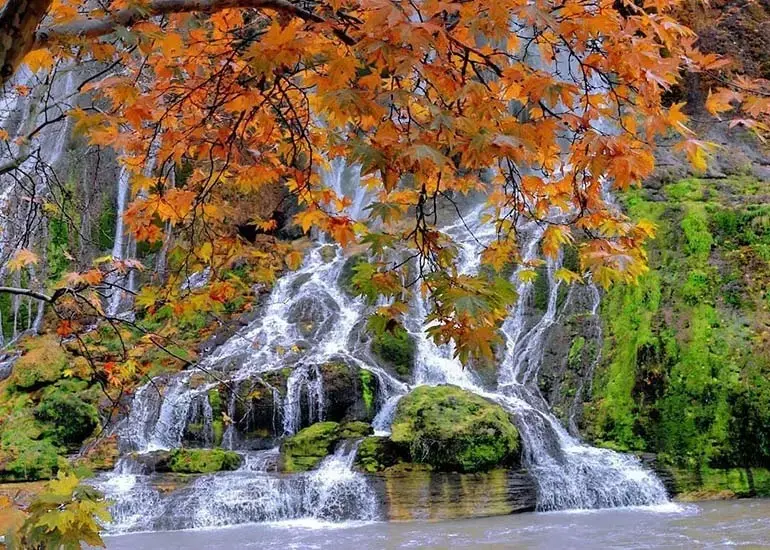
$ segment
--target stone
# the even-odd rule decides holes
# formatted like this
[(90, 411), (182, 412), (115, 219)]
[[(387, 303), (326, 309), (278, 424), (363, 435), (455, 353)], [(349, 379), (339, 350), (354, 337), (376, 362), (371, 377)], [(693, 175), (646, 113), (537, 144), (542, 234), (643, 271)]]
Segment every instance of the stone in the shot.
[(383, 501), (382, 508), (386, 519), (399, 521), (412, 520), (440, 520), (494, 516), (534, 510), (536, 505), (536, 486), (531, 476), (525, 471), (497, 469), (481, 473), (436, 472), (420, 465), (403, 465), (368, 477)]
[(477, 472), (518, 463), (520, 444), (518, 431), (503, 408), (473, 393), (455, 386), (444, 385), (432, 387), (420, 386), (399, 401), (392, 427), (392, 440), (408, 447), (412, 462), (428, 464), (441, 471)]

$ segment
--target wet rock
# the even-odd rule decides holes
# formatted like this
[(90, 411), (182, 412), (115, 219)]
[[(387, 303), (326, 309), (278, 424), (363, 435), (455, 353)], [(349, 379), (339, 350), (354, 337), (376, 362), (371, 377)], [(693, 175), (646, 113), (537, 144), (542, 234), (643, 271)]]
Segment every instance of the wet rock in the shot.
[(280, 449), (280, 469), (284, 472), (291, 473), (307, 471), (317, 467), (324, 458), (333, 452), (338, 443), (345, 439), (359, 439), (372, 433), (371, 425), (361, 422), (356, 422), (345, 424), (340, 424), (336, 422), (320, 422), (310, 426), (287, 438), (282, 443)]
[(393, 442), (389, 437), (372, 436), (366, 438), (360, 443), (356, 457), (355, 464), (356, 468), (361, 471), (371, 473), (379, 472), (401, 463), (408, 462), (409, 458), (408, 448), (402, 445)]
[(288, 312), (287, 320), (296, 326), (302, 337), (312, 340), (316, 340), (320, 334), (325, 334), (331, 331), (339, 316), (339, 307), (332, 297), (325, 293), (320, 293), (298, 299), (291, 307)]
[(417, 388), (399, 402), (392, 426), (392, 441), (408, 446), (411, 461), (430, 465), (441, 471), (478, 472), (518, 462), (520, 444), (518, 431), (503, 408), (473, 393), (454, 386), (421, 387)]
[(384, 515), (387, 520), (438, 520), (494, 516), (534, 510), (536, 505), (536, 490), (534, 480), (526, 471), (498, 469), (483, 473), (458, 473), (436, 472), (416, 465), (402, 465), (377, 474), (367, 476), (381, 498)]
[(325, 419), (339, 421), (350, 421), (357, 420), (370, 422), (376, 413), (375, 400), (379, 390), (377, 378), (367, 371), (341, 361), (336, 361), (320, 365), (325, 406), (324, 407)]

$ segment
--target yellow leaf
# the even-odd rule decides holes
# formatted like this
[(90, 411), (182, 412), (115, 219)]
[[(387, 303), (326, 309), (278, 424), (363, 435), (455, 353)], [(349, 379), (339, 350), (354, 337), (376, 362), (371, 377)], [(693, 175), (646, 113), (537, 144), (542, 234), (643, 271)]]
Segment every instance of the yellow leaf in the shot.
[(287, 254), (285, 258), (285, 261), (288, 268), (293, 271), (297, 270), (301, 266), (303, 258), (303, 254), (299, 251), (293, 250)]
[(7, 267), (12, 271), (17, 271), (27, 266), (38, 263), (39, 259), (36, 254), (27, 249), (19, 249), (8, 262)]
[(518, 272), (519, 280), (525, 283), (530, 283), (537, 279), (538, 275), (536, 270), (532, 269), (525, 269)]
[(40, 48), (42, 49), (31, 50), (24, 58), (23, 61), (33, 73), (42, 69), (49, 70), (53, 67), (54, 60), (49, 50)]
[(561, 268), (556, 270), (554, 274), (555, 279), (562, 281), (568, 284), (572, 284), (574, 282), (582, 282), (582, 277), (577, 273), (565, 268)]

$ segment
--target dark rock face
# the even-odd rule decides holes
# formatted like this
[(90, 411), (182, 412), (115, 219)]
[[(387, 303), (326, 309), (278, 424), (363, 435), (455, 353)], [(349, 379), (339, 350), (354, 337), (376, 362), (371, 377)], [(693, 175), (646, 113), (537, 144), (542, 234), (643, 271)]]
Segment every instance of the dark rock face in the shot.
[(325, 404), (325, 419), (336, 421), (371, 421), (376, 413), (374, 402), (379, 392), (379, 386), (377, 378), (357, 367), (343, 362), (331, 362), (320, 366)]
[(284, 434), (288, 415), (295, 420), (294, 429), (300, 429), (320, 420), (338, 422), (371, 421), (376, 413), (376, 401), (379, 391), (379, 384), (376, 377), (358, 367), (339, 361), (318, 365), (298, 365), (258, 374), (244, 380), (222, 382), (218, 387), (197, 395), (191, 403), (183, 440), (186, 446), (207, 447), (220, 445), (228, 423), (233, 423), (234, 447), (246, 449), (267, 449), (275, 446)]
[(600, 358), (602, 342), (602, 330), (600, 317), (591, 314), (592, 300), (592, 289), (584, 286), (573, 285), (566, 294), (560, 314), (556, 322), (548, 328), (544, 340), (544, 346), (538, 382), (541, 392), (553, 411), (574, 435), (578, 435), (578, 427), (581, 421), (583, 404), (597, 364)]
[(418, 466), (411, 465), (403, 468), (393, 468), (382, 473), (369, 475), (369, 480), (380, 496), (384, 519), (393, 520), (436, 520), (493, 516), (534, 510), (536, 505), (536, 491), (534, 482), (530, 475), (524, 471), (500, 469), (474, 474), (432, 472)]

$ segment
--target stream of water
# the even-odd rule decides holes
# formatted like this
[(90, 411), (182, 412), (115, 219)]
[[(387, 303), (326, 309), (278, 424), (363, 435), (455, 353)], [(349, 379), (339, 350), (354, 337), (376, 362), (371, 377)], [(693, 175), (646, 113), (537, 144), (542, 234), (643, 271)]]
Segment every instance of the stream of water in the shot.
[(359, 550), (363, 549), (420, 548), (521, 548), (550, 550), (556, 548), (582, 549), (615, 548), (646, 550), (681, 548), (685, 549), (764, 548), (770, 546), (770, 500), (740, 500), (681, 505), (669, 504), (653, 507), (611, 509), (577, 512), (528, 513), (512, 516), (440, 522), (376, 523), (354, 522), (335, 524), (312, 521), (298, 521), (202, 530), (133, 534), (106, 538), (108, 550), (193, 549), (221, 550), (261, 548)]

